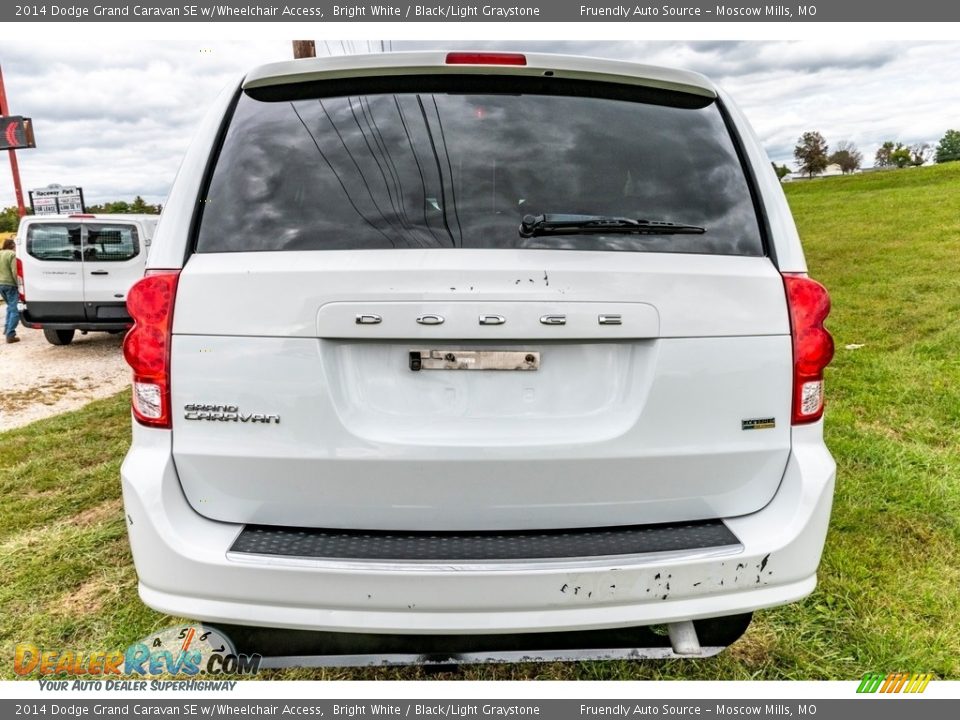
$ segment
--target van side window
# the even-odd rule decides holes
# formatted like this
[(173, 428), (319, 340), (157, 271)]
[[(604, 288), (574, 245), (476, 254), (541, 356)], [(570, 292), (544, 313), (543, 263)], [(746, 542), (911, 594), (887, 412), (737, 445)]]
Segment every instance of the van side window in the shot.
[(81, 261), (81, 228), (79, 224), (72, 225), (43, 223), (29, 225), (26, 242), (26, 250), (29, 255), (41, 261)]
[(84, 245), (84, 261), (113, 262), (130, 260), (139, 253), (139, 240), (136, 228), (130, 225), (115, 225), (87, 224)]

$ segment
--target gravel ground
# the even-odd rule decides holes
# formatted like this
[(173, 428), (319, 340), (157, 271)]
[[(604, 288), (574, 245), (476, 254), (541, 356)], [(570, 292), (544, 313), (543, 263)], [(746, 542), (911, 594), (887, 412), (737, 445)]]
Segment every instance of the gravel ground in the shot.
[[(65, 346), (53, 346), (46, 341), (41, 331), (21, 327), (17, 331), (22, 342), (6, 345), (0, 333), (0, 432), (83, 406), (92, 400), (111, 395), (129, 386), (130, 372), (123, 359), (121, 350), (122, 336), (99, 332), (82, 335), (78, 332), (72, 344)], [(5, 306), (0, 302), (0, 321), (5, 313)]]

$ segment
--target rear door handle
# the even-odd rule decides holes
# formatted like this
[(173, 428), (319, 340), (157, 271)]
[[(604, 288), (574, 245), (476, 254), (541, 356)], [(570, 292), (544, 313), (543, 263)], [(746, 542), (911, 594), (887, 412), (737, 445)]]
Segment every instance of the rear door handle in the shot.
[(107, 271), (103, 270), (99, 270), (97, 271), (91, 271), (90, 275), (107, 275), (110, 273)]

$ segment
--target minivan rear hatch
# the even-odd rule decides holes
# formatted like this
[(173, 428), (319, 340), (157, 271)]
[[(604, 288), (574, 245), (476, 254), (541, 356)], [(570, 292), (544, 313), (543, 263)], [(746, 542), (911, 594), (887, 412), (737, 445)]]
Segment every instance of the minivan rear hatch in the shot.
[[(751, 513), (766, 504), (777, 489), (789, 454), (792, 368), (790, 329), (781, 276), (767, 256), (751, 187), (721, 108), (711, 93), (559, 77), (491, 73), (404, 75), (272, 85), (240, 93), (205, 192), (194, 250), (179, 278), (172, 346), (173, 450), (183, 490), (198, 513), (223, 521), (310, 527), (407, 530), (486, 530), (590, 527), (686, 521)], [(578, 215), (585, 225), (560, 234), (545, 228), (551, 221)]]

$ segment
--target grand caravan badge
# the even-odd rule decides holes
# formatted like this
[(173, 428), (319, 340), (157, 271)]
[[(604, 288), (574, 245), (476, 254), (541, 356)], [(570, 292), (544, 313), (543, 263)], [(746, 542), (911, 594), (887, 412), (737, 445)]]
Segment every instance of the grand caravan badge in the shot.
[(276, 414), (250, 413), (241, 411), (237, 405), (206, 404), (186, 404), (184, 408), (184, 419), (194, 421), (209, 421), (272, 424), (280, 424), (280, 416)]

